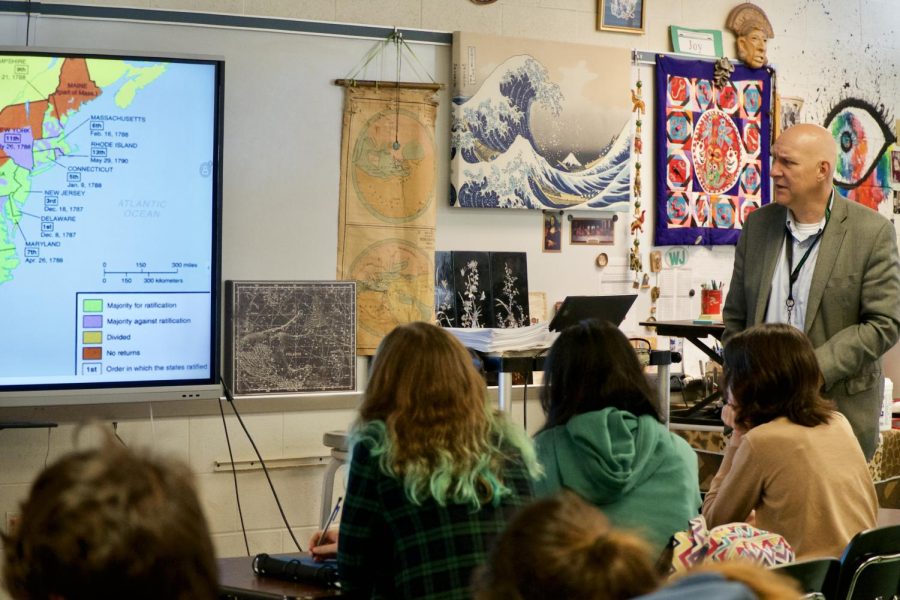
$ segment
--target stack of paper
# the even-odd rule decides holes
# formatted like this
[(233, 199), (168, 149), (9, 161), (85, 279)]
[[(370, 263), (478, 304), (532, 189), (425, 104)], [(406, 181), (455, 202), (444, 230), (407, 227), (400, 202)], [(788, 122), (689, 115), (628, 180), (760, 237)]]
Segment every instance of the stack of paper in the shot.
[(444, 328), (462, 342), (464, 346), (482, 352), (493, 352), (498, 353), (549, 347), (555, 339), (558, 333), (549, 331), (548, 322), (525, 327), (504, 329), (494, 328)]

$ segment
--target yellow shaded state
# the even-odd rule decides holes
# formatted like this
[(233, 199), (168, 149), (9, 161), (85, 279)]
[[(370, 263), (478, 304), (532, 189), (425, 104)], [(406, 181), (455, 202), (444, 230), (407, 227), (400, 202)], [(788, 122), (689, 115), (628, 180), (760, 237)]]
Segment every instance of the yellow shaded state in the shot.
[(63, 60), (58, 57), (26, 57), (11, 55), (0, 56), (0, 110), (11, 105), (48, 99), (58, 86), (61, 67)]
[(136, 92), (152, 82), (167, 70), (167, 65), (161, 63), (146, 67), (135, 67), (120, 60), (94, 59), (88, 59), (87, 63), (89, 72), (92, 79), (98, 87), (104, 88), (123, 78), (128, 79), (116, 94), (115, 103), (120, 108), (127, 108), (133, 100)]

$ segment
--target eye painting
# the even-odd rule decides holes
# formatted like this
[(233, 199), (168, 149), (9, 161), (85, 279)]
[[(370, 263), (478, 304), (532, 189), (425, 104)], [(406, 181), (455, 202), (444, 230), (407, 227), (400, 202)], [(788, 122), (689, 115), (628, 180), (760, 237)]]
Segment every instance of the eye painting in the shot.
[(824, 125), (832, 134), (838, 145), (838, 157), (833, 180), (844, 196), (876, 209), (879, 203), (886, 199), (890, 191), (888, 150), (896, 140), (888, 124), (889, 120), (882, 110), (861, 99), (848, 98), (835, 105), (828, 114)]

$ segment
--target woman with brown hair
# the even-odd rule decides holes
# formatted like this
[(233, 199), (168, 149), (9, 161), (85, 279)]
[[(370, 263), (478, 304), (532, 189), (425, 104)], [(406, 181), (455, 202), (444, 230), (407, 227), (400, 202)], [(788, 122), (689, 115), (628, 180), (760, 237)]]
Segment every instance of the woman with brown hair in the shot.
[[(486, 403), (486, 386), (463, 345), (443, 329), (421, 321), (397, 327), (383, 340), (375, 356), (371, 375), (357, 421), (351, 431), (352, 455), (337, 548), (342, 594), (368, 598), (468, 598), (471, 571), (485, 561), (490, 545), (516, 509), (533, 498), (532, 480), (541, 472), (530, 441), (524, 431), (493, 412)], [(314, 534), (311, 545), (318, 546), (320, 534)]]
[(572, 492), (565, 490), (558, 494), (536, 501), (522, 510), (514, 517), (493, 548), (486, 566), (479, 570), (474, 582), (476, 600), (541, 600), (545, 598), (565, 598), (569, 600), (615, 600), (631, 598), (655, 590), (660, 580), (649, 544), (632, 534), (615, 530), (601, 512)]
[(22, 507), (20, 525), (7, 535), (2, 535), (4, 583), (12, 598), (19, 600), (89, 600), (107, 599), (154, 600), (215, 600), (220, 594), (213, 545), (189, 468), (180, 462), (126, 449), (107, 432), (104, 445), (67, 454), (43, 470), (34, 482)]
[(566, 489), (557, 494), (534, 502), (517, 513), (497, 541), (485, 566), (478, 570), (474, 580), (475, 600), (542, 600), (546, 598), (564, 598), (568, 600), (616, 600), (640, 597), (649, 600), (683, 600), (687, 598), (715, 598), (719, 600), (783, 600), (801, 597), (791, 580), (759, 565), (739, 561), (707, 564), (689, 571), (672, 582), (664, 581), (653, 561), (651, 547), (641, 538), (613, 527), (601, 511)]
[(756, 527), (783, 535), (792, 546), (798, 559), (839, 555), (856, 532), (876, 526), (877, 498), (862, 450), (846, 418), (819, 394), (822, 378), (813, 347), (807, 337), (794, 327), (782, 324), (764, 324), (747, 329), (730, 339), (724, 350), (725, 391), (728, 402), (721, 417), (733, 430), (720, 468), (705, 498), (702, 512), (710, 528), (733, 521), (747, 521), (754, 510)]

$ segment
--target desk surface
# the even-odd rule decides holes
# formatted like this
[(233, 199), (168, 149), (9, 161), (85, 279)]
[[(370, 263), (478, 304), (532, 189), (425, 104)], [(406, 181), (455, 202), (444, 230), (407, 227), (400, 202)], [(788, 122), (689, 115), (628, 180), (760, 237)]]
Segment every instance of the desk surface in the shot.
[(657, 333), (664, 336), (681, 337), (696, 337), (711, 336), (717, 339), (721, 338), (725, 328), (724, 324), (720, 322), (710, 323), (696, 323), (692, 320), (674, 320), (670, 321), (650, 321), (640, 322), (641, 326), (656, 328)]
[(252, 571), (252, 562), (253, 558), (244, 556), (218, 559), (219, 579), (224, 598), (231, 600), (261, 600), (265, 599), (304, 600), (340, 596), (339, 590), (320, 586), (309, 583), (299, 583), (269, 578), (260, 578)]

